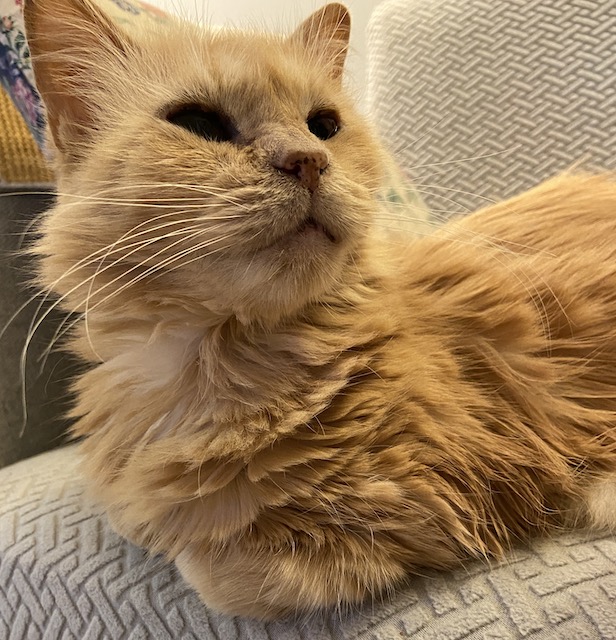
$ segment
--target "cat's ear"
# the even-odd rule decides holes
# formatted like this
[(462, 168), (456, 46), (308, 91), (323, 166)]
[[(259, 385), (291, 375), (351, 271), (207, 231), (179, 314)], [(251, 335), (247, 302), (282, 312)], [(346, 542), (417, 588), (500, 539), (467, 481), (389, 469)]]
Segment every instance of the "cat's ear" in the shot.
[(37, 88), (46, 106), (48, 125), (56, 147), (67, 159), (78, 156), (78, 151), (96, 126), (96, 116), (98, 108), (96, 97), (105, 82), (126, 59), (126, 54), (131, 45), (127, 37), (97, 8), (88, 0), (26, 0), (24, 11), (26, 31)]
[(307, 48), (310, 52), (329, 63), (330, 74), (335, 80), (341, 77), (349, 45), (350, 29), (350, 16), (346, 7), (337, 3), (332, 3), (326, 5), (314, 13), (301, 24), (291, 36), (292, 41), (296, 42)]

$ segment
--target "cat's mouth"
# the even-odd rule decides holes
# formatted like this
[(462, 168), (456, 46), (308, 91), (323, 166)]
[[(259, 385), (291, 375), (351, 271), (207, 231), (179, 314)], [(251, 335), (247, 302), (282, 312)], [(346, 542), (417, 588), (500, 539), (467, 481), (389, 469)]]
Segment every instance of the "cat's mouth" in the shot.
[(292, 247), (298, 247), (302, 246), (306, 247), (314, 245), (322, 248), (323, 246), (340, 244), (342, 238), (339, 237), (324, 224), (312, 216), (308, 216), (301, 222), (265, 245), (260, 248), (267, 250), (271, 248), (277, 251), (286, 250)]
[(301, 236), (307, 236), (313, 234), (323, 234), (331, 243), (337, 244), (338, 240), (330, 230), (321, 223), (311, 216), (309, 216), (300, 224), (295, 233)]

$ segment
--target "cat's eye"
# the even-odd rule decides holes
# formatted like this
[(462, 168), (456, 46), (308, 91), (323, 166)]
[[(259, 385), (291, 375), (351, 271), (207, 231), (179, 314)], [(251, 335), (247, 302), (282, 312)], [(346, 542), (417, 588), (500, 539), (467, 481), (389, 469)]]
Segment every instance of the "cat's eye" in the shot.
[(306, 122), (311, 133), (322, 140), (327, 140), (333, 137), (338, 131), (340, 127), (340, 124), (338, 116), (334, 111), (329, 110), (325, 111), (321, 111), (311, 115)]
[(207, 140), (220, 142), (232, 140), (234, 134), (232, 127), (227, 119), (216, 111), (207, 110), (198, 106), (188, 106), (173, 111), (166, 116), (167, 121)]

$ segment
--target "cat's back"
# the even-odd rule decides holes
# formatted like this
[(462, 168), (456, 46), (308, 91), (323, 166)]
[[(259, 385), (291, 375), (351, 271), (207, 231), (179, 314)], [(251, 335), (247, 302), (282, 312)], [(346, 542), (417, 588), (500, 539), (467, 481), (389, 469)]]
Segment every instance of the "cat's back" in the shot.
[(510, 304), (523, 298), (542, 299), (564, 297), (584, 301), (601, 296), (612, 303), (611, 292), (616, 286), (616, 175), (564, 174), (514, 198), (494, 205), (450, 223), (432, 235), (413, 244), (402, 258), (405, 283), (399, 283), (411, 296), (436, 293), (452, 306), (457, 299), (473, 306), (473, 301), (481, 307), (500, 299)]
[[(506, 383), (517, 385), (537, 363), (548, 368), (532, 375), (538, 385), (546, 384), (546, 398), (562, 393), (562, 386), (552, 387), (557, 377), (568, 378), (573, 370), (578, 377), (576, 384), (601, 396), (596, 405), (616, 411), (616, 277), (616, 180), (613, 175), (562, 175), (508, 201), (491, 206), (443, 228), (431, 236), (420, 240), (405, 253), (398, 283), (408, 327), (417, 326), (441, 340), (441, 348), (461, 359), (466, 378), (473, 377), (480, 361), (487, 372), (505, 364), (512, 375)], [(597, 394), (593, 380), (609, 381), (609, 392)]]
[(461, 235), (468, 234), (467, 240), (471, 241), (476, 233), (477, 241), (516, 253), (533, 254), (547, 253), (556, 257), (571, 253), (588, 252), (612, 253), (616, 248), (616, 174), (564, 174), (541, 184), (537, 187), (509, 200), (485, 208), (454, 223), (447, 234), (452, 235), (458, 230)]

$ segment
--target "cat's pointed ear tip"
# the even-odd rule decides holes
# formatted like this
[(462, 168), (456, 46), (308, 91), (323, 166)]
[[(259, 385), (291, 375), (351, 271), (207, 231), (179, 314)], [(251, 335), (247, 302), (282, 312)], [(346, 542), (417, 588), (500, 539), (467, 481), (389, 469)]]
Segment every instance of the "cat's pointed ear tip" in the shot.
[(22, 5), (23, 17), (25, 32), (28, 42), (31, 57), (37, 57), (39, 50), (39, 43), (41, 36), (45, 36), (45, 30), (41, 25), (41, 19), (44, 14), (48, 12), (45, 6), (45, 0), (24, 0)]
[(42, 11), (46, 13), (52, 12), (58, 9), (61, 4), (68, 4), (68, 2), (64, 3), (59, 0), (23, 0), (22, 6), (24, 17), (26, 21), (33, 16), (41, 12)]
[(41, 23), (41, 19), (47, 19), (56, 15), (76, 4), (70, 0), (23, 0), (23, 13), (26, 35), (32, 38), (35, 34), (38, 35), (51, 36), (45, 31), (49, 31), (48, 25), (41, 25), (40, 34), (38, 28)]
[(350, 11), (344, 4), (335, 2), (333, 3), (328, 3), (323, 9), (333, 14), (336, 14), (337, 20), (340, 24), (350, 23)]
[(24, 18), (24, 21), (27, 31), (29, 26), (32, 26), (33, 18), (38, 4), (38, 0), (24, 0), (22, 5), (22, 9)]
[(332, 2), (325, 5), (328, 9), (337, 11), (338, 12), (342, 14), (346, 13), (347, 15), (349, 12), (348, 8), (344, 4), (336, 2)]

